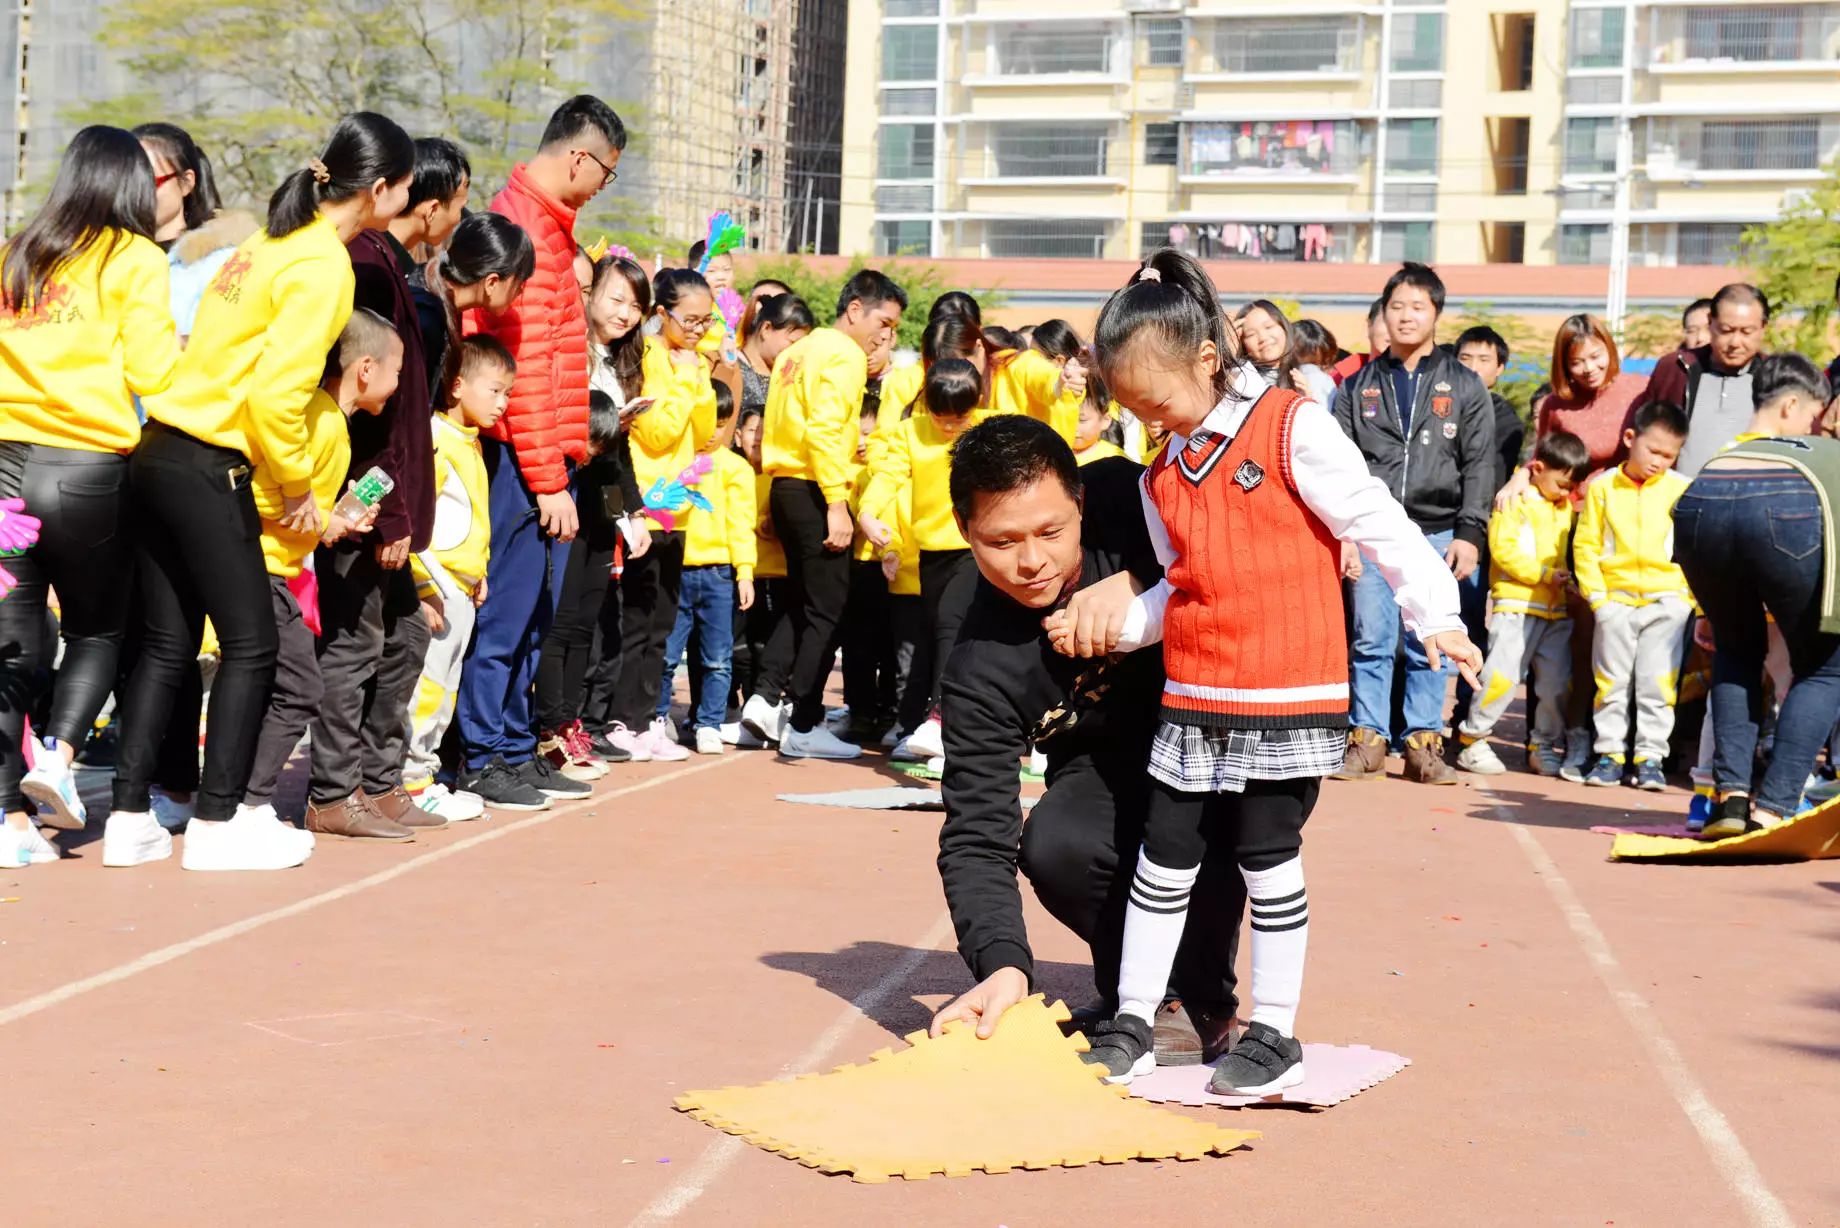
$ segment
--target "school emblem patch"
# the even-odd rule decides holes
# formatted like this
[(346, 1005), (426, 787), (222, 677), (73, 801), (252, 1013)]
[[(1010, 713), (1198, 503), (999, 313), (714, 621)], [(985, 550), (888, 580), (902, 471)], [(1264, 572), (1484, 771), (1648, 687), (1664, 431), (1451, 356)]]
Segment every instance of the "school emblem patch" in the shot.
[(1443, 435), (1446, 440), (1454, 440), (1458, 432), (1457, 424), (1455, 422), (1447, 421), (1442, 425), (1442, 431)]
[(1254, 460), (1248, 459), (1243, 461), (1234, 474), (1233, 480), (1245, 491), (1250, 492), (1263, 482), (1266, 473)]
[(1452, 413), (1453, 401), (1450, 396), (1439, 395), (1433, 397), (1431, 403), (1432, 412), (1439, 418), (1447, 418)]

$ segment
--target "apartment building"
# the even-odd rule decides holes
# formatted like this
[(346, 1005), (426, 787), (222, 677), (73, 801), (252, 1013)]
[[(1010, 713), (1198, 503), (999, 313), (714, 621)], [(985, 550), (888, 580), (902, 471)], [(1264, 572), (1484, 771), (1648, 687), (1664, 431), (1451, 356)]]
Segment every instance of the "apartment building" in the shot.
[(853, 5), (845, 95), (843, 250), (950, 257), (1128, 257), (1169, 242), (1211, 259), (1260, 261), (1506, 263), (1716, 264), (1726, 262), (1743, 226), (1767, 218), (1840, 151), (1840, 3), (1823, 0), (1741, 3), (1617, 0), (1370, 0), (1366, 3), (1061, 0), (1048, 13), (1030, 0), (887, 0)]

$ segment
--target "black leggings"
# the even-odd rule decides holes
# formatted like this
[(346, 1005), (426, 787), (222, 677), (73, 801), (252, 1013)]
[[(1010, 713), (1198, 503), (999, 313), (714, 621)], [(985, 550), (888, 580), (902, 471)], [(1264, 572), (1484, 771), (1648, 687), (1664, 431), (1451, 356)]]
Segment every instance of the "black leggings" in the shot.
[(540, 649), (535, 682), (537, 728), (540, 734), (565, 728), (583, 716), (584, 692), (596, 631), (609, 587), (614, 548), (606, 534), (583, 530), (570, 545), (553, 620)]
[[(128, 576), (132, 559), (126, 516), (128, 460), (119, 454), (0, 442), (0, 497), (22, 497), (26, 513), (42, 520), (40, 540), (23, 554), (0, 560), (18, 585), (0, 604), (0, 810), (15, 812), (26, 809), (19, 785), (25, 769), (22, 745), (24, 720), (51, 693), (48, 722), (36, 731), (79, 747), (112, 689), (128, 610)], [(51, 668), (55, 655), (47, 615), (47, 594), (55, 588), (61, 604), (61, 632), (67, 648), (53, 690)]]
[(783, 701), (794, 655), (794, 636), (788, 608), (790, 597), (785, 577), (756, 582), (756, 604), (746, 615), (746, 636), (750, 666), (745, 691), (749, 696), (758, 697), (777, 708)]
[(250, 485), (251, 462), (235, 450), (209, 445), (162, 423), (149, 423), (128, 467), (137, 521), (137, 555), (144, 608), (145, 640), (121, 708), (122, 731), (114, 793), (115, 809), (142, 813), (150, 807), (149, 788), (159, 745), (187, 670), (194, 670), (207, 615), (215, 626), (222, 657), (209, 701), (207, 742), (196, 815), (205, 820), (230, 819), (244, 796), (275, 667), (278, 636), (260, 542), (260, 525)]
[(867, 725), (885, 714), (892, 719), (899, 695), (892, 601), (880, 561), (854, 561), (841, 633), (844, 703), (849, 707), (853, 721)]
[(787, 693), (795, 706), (789, 723), (796, 732), (808, 732), (823, 721), (825, 713), (824, 690), (849, 589), (851, 557), (848, 551), (831, 551), (823, 545), (828, 532), (827, 505), (816, 482), (776, 477), (770, 487), (769, 506), (776, 533), (785, 550), (788, 564), (787, 593), (794, 648)]
[(1256, 871), (1272, 869), (1300, 855), (1302, 830), (1320, 793), (1320, 780), (1314, 776), (1281, 780), (1248, 780), (1243, 793), (1193, 793), (1176, 790), (1153, 779), (1143, 838), (1144, 851), (1157, 866), (1183, 870), (1200, 865), (1212, 845), (1231, 854), (1236, 866)]
[(654, 720), (661, 685), (666, 642), (676, 619), (684, 558), (684, 533), (653, 531), (649, 550), (641, 558), (626, 561), (622, 578), (621, 655), (613, 717), (635, 733), (644, 732)]
[(944, 551), (921, 551), (919, 559), (921, 595), (930, 641), (929, 673), (926, 682), (932, 704), (936, 707), (940, 680), (974, 595), (977, 573), (969, 549)]

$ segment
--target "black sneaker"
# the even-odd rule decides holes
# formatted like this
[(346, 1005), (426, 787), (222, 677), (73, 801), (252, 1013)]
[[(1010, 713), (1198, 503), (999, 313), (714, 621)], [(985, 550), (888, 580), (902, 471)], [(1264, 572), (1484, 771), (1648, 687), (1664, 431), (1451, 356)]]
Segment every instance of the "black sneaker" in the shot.
[(588, 796), (593, 792), (590, 784), (568, 778), (555, 768), (544, 756), (539, 755), (526, 762), (510, 769), (523, 782), (546, 798), (574, 799)]
[(1082, 1057), (1086, 1063), (1103, 1066), (1106, 1071), (1105, 1082), (1115, 1084), (1129, 1084), (1135, 1077), (1153, 1072), (1156, 1064), (1153, 1049), (1153, 1030), (1151, 1025), (1133, 1015), (1120, 1013), (1111, 1020), (1093, 1025), (1087, 1032), (1091, 1047)]
[(611, 743), (602, 731), (594, 731), (587, 734), (589, 750), (594, 757), (604, 762), (616, 764), (631, 762), (632, 757), (629, 752)]
[(482, 769), (463, 774), (457, 782), (461, 789), (479, 796), (492, 808), (510, 811), (541, 811), (550, 807), (549, 799), (519, 776), (517, 771), (506, 764), (502, 758), (496, 758)]
[(1215, 1067), (1208, 1089), (1216, 1094), (1259, 1096), (1270, 1095), (1300, 1084), (1305, 1076), (1300, 1044), (1296, 1039), (1283, 1035), (1268, 1024), (1252, 1022), (1230, 1052)]
[(1725, 839), (1754, 833), (1775, 826), (1782, 821), (1761, 811), (1753, 810), (1751, 797), (1743, 794), (1733, 794), (1721, 800), (1714, 809), (1702, 833), (1702, 838), (1710, 840)]

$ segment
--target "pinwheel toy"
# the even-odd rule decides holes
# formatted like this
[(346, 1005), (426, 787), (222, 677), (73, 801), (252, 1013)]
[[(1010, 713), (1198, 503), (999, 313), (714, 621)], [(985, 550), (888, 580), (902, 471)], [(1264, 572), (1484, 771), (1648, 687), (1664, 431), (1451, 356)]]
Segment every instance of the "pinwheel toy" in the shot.
[(740, 325), (746, 306), (742, 297), (731, 288), (725, 288), (716, 295), (715, 302), (716, 307), (731, 334), (738, 334)]
[(643, 502), (649, 516), (667, 533), (677, 528), (678, 517), (689, 505), (709, 513), (714, 511), (712, 504), (697, 488), (714, 466), (707, 454), (699, 454), (690, 466), (686, 468), (675, 478), (659, 478), (645, 494)]
[(730, 252), (740, 247), (745, 242), (745, 229), (737, 223), (726, 210), (710, 215), (704, 253), (699, 263), (697, 272), (706, 274), (710, 263), (716, 257)]
[(23, 553), (37, 542), (41, 527), (41, 520), (25, 512), (23, 499), (15, 498), (0, 499), (0, 556), (15, 556)]

